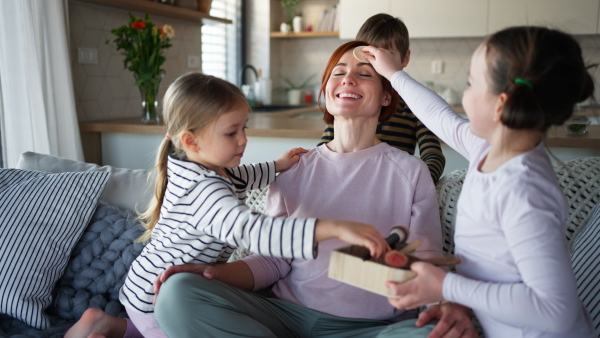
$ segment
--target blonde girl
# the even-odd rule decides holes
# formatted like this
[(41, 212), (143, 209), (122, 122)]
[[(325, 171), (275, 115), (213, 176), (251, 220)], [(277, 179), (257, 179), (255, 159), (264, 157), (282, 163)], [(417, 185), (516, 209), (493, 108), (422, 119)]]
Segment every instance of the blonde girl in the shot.
[(468, 120), (457, 115), (443, 100), (403, 72), (399, 56), (373, 47), (365, 48), (375, 56), (367, 57), (377, 71), (389, 79), (418, 117), (441, 139), (469, 160), (469, 166), (458, 203), (455, 234), (455, 252), (463, 262), (457, 266), (457, 273), (450, 273), (428, 264), (413, 264), (412, 269), (419, 274), (415, 279), (401, 284), (389, 283), (389, 287), (402, 298), (389, 301), (397, 308), (414, 308), (420, 305), (444, 300), (461, 304), (472, 309), (482, 325), (486, 337), (594, 337), (590, 319), (578, 298), (565, 237), (565, 221), (568, 215), (566, 200), (559, 186), (544, 144), (544, 135), (550, 126), (563, 124), (571, 115), (575, 104), (591, 96), (594, 89), (593, 82), (585, 67), (580, 46), (572, 37), (559, 31), (540, 27), (513, 27), (498, 32), (486, 38), (473, 54), (468, 78), (470, 83), (463, 96), (463, 104)]
[(275, 173), (287, 169), (299, 160), (299, 154), (307, 151), (297, 148), (286, 152), (273, 162), (239, 166), (247, 141), (245, 131), (250, 107), (241, 91), (234, 85), (218, 78), (198, 73), (191, 73), (180, 77), (169, 86), (164, 99), (163, 113), (167, 131), (157, 155), (155, 196), (148, 210), (140, 216), (146, 231), (141, 239), (148, 242), (139, 257), (133, 262), (119, 296), (130, 318), (131, 323), (103, 314), (96, 317), (95, 324), (111, 323), (94, 327), (80, 323), (81, 332), (107, 332), (103, 329), (119, 330), (114, 336), (135, 336), (141, 334), (145, 337), (166, 337), (154, 318), (154, 282), (167, 267), (189, 263), (204, 264), (226, 262), (237, 246), (263, 255), (292, 258), (314, 259), (317, 255), (317, 242), (335, 237), (346, 242), (367, 247), (373, 256), (381, 256), (389, 247), (375, 227), (361, 223), (310, 218), (304, 219), (267, 217), (250, 209), (245, 203), (246, 190), (264, 188), (276, 179)]

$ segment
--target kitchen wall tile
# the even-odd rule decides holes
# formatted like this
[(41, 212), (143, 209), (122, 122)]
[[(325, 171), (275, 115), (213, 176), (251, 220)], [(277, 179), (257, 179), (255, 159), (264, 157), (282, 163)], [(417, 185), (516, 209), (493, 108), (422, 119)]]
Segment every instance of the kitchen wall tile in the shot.
[(83, 18), (84, 18), (83, 22), (86, 29), (102, 29), (103, 25), (106, 20), (106, 16), (99, 14), (103, 11), (96, 11), (97, 7), (89, 6), (80, 6), (74, 11)]
[(98, 93), (98, 101), (100, 106), (103, 112), (104, 111), (109, 112), (112, 105), (112, 102), (115, 98), (108, 85), (108, 83), (104, 78), (101, 85), (100, 90)]
[(100, 36), (101, 38), (102, 33), (100, 29), (90, 29), (86, 28), (83, 34), (79, 43), (78, 47), (92, 48), (98, 46), (101, 42), (104, 43), (104, 41), (101, 41)]
[(123, 83), (120, 78), (116, 77), (106, 77), (105, 80), (105, 84), (110, 92), (111, 96), (111, 99), (120, 99), (127, 98), (127, 92)]
[(79, 46), (81, 45), (81, 40), (83, 35), (85, 31), (85, 27), (81, 16), (78, 11), (71, 8), (71, 5), (69, 15), (69, 20), (70, 42), (72, 47)]
[(93, 99), (98, 98), (98, 94), (101, 87), (103, 81), (103, 77), (95, 77), (87, 76), (84, 82), (83, 89), (84, 87), (81, 97), (82, 100), (89, 100)]
[[(119, 118), (121, 114), (122, 111), (134, 111), (133, 107), (130, 106), (130, 104), (129, 99), (123, 98), (112, 99), (110, 110), (109, 113), (110, 118)], [(141, 107), (142, 106), (138, 107), (141, 112)]]
[[(107, 13), (106, 19), (102, 28), (106, 31), (110, 33), (110, 30), (114, 29), (121, 26), (129, 21), (129, 14), (125, 11), (113, 10), (109, 12), (108, 10), (96, 8), (99, 10), (103, 11)], [(78, 8), (82, 6), (77, 6)]]
[[(77, 64), (75, 64), (71, 66), (73, 81), (75, 83), (85, 83), (86, 75), (82, 65)], [(74, 86), (74, 90), (76, 98), (77, 97), (81, 97), (83, 93), (83, 86)]]
[[(96, 120), (107, 119), (108, 112), (102, 110), (97, 99), (87, 100), (82, 98), (79, 102), (81, 106), (81, 112), (82, 112), (80, 121), (85, 120)], [(78, 109), (78, 116), (80, 115), (80, 111)]]
[(120, 76), (120, 75), (123, 71), (123, 61), (122, 57), (113, 55), (112, 54), (108, 57), (108, 61), (107, 63), (108, 65), (105, 72), (105, 76)]

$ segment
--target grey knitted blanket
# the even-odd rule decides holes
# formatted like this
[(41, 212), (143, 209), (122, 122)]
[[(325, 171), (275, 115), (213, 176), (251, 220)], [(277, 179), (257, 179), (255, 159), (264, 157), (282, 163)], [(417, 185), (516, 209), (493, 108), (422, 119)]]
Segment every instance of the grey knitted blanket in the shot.
[(53, 302), (47, 311), (51, 316), (52, 327), (44, 331), (37, 330), (22, 322), (4, 315), (0, 315), (0, 337), (63, 337), (65, 333), (83, 313), (88, 308), (99, 308), (111, 315), (119, 317), (126, 317), (126, 312), (118, 300), (119, 290), (125, 279), (128, 269), (132, 262), (139, 254), (144, 246), (140, 243), (133, 242), (143, 233), (143, 229), (132, 213), (122, 211), (115, 207), (100, 203), (91, 221), (72, 253), (66, 271), (57, 284), (53, 292)]

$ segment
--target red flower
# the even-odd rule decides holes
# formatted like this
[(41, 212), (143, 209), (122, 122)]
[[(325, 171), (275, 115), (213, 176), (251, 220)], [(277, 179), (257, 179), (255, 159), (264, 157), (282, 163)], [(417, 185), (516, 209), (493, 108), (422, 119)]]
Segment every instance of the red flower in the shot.
[(142, 29), (146, 27), (146, 24), (144, 22), (140, 21), (137, 21), (131, 24), (131, 26), (132, 28), (137, 29)]

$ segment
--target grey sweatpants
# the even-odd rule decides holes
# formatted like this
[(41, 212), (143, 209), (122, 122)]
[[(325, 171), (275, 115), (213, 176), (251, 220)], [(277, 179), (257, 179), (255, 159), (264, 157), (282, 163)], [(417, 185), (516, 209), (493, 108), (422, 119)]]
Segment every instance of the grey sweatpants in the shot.
[(385, 321), (337, 317), (284, 301), (263, 296), (259, 294), (242, 290), (214, 280), (208, 280), (199, 275), (188, 273), (180, 273), (170, 277), (161, 287), (155, 309), (155, 316), (162, 329), (171, 337), (331, 337), (427, 337), (436, 323), (432, 323), (420, 328), (415, 327), (415, 319), (408, 319), (400, 322), (392, 323)]

